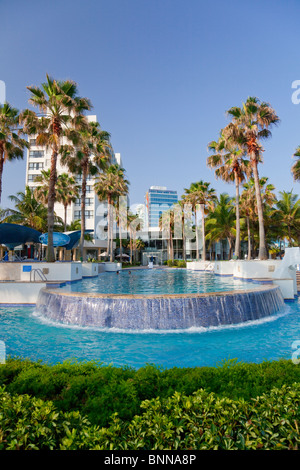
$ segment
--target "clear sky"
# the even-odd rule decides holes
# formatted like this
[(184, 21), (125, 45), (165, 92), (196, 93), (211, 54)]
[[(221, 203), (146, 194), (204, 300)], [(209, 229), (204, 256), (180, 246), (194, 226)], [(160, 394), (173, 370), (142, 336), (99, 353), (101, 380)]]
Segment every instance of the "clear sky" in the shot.
[[(80, 95), (90, 98), (102, 128), (110, 132), (115, 153), (120, 151), (130, 184), (130, 203), (143, 203), (146, 190), (152, 185), (164, 185), (181, 195), (190, 184), (201, 179), (209, 182), (219, 193), (225, 191), (234, 194), (233, 186), (217, 181), (206, 163), (208, 142), (217, 138), (220, 130), (229, 122), (225, 112), (232, 106), (238, 106), (249, 96), (256, 96), (274, 107), (281, 120), (280, 125), (273, 130), (273, 137), (265, 145), (264, 164), (259, 167), (260, 176), (268, 176), (278, 191), (293, 189), (300, 194), (299, 183), (294, 183), (291, 175), (292, 155), (300, 142), (300, 106), (292, 103), (292, 82), (300, 79), (300, 0), (294, 0), (104, 0), (26, 0), (0, 0), (0, 79), (6, 83), (6, 100), (20, 110), (28, 107), (28, 85), (40, 85), (48, 74), (57, 79), (71, 79), (77, 82)], [(6, 164), (4, 172), (2, 207), (9, 207), (8, 195), (25, 190), (25, 161)]]

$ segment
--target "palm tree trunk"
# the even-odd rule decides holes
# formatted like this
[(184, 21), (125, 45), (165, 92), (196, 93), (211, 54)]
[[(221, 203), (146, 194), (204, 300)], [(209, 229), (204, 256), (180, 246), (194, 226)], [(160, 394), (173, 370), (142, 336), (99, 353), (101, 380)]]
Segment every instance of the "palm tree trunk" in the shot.
[(195, 223), (196, 239), (196, 260), (199, 260), (199, 234), (198, 230), (197, 215), (197, 210), (195, 206)]
[(240, 260), (240, 224), (239, 205), (239, 179), (236, 171), (235, 173), (235, 177), (236, 195), (236, 235), (235, 250), (235, 254), (238, 260), (239, 258)]
[(247, 224), (248, 243), (248, 260), (251, 260), (251, 236), (250, 225), (250, 221), (249, 216), (246, 216)]
[(267, 252), (265, 240), (264, 220), (263, 213), (263, 209), (261, 195), (259, 180), (257, 165), (256, 159), (252, 157), (251, 163), (252, 161), (253, 174), (255, 183), (255, 187), (257, 206), (258, 215), (259, 229), (259, 260), (263, 260), (267, 259)]
[(109, 193), (107, 196), (107, 210), (108, 208), (107, 215), (107, 253), (108, 259), (110, 256), (110, 219), (111, 214), (110, 212), (111, 198)]
[(3, 145), (1, 143), (0, 146), (0, 201), (1, 203), (2, 189), (2, 177), (3, 173), (4, 157)]
[(64, 207), (64, 230), (66, 233), (67, 225), (67, 206), (69, 205), (65, 204)]
[(56, 180), (57, 176), (56, 175), (56, 170), (57, 156), (58, 152), (54, 148), (51, 159), (50, 174), (49, 182), (48, 199), (48, 213), (47, 217), (48, 221), (48, 239), (47, 258), (47, 262), (54, 262), (55, 260), (54, 250), (53, 243), (54, 216), (55, 191)]
[(88, 166), (88, 161), (86, 158), (82, 165), (82, 176), (81, 197), (81, 235), (79, 244), (80, 248), (80, 257), (83, 261), (84, 247), (85, 225), (85, 215), (86, 187), (87, 178)]
[(204, 205), (202, 205), (204, 204), (200, 205), (201, 209), (202, 221), (202, 241), (203, 245), (202, 258), (203, 261), (206, 261), (206, 254), (205, 237), (205, 222)]

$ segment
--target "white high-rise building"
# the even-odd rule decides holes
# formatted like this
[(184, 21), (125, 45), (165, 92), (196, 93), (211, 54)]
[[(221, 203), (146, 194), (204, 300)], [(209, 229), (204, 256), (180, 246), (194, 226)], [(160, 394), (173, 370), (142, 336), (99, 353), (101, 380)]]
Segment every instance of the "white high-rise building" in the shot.
[[(85, 212), (86, 230), (93, 230), (94, 234), (94, 242), (85, 242), (85, 246), (88, 256), (98, 257), (107, 247), (107, 242), (103, 236), (103, 230), (97, 229), (97, 226), (103, 226), (103, 218), (105, 215), (100, 208), (100, 204), (94, 189), (94, 176), (89, 175), (87, 179), (86, 194), (86, 207)], [(47, 148), (37, 145), (34, 136), (29, 136), (30, 147), (27, 151), (26, 180), (25, 184), (32, 188), (36, 187), (39, 183), (35, 182), (36, 176), (40, 175), (42, 170), (49, 170), (51, 161), (51, 148)], [(70, 204), (67, 209), (67, 224), (81, 219), (81, 202), (80, 196), (75, 202)], [(111, 149), (111, 164), (117, 164), (122, 166), (122, 162), (120, 153), (115, 153)], [(60, 203), (56, 202), (54, 208), (56, 215), (60, 217), (64, 220), (64, 206)], [(66, 173), (70, 173), (67, 167), (62, 165), (58, 155), (57, 164), (57, 174)], [(97, 121), (97, 117), (94, 115), (88, 117), (89, 121)], [(74, 176), (79, 185), (81, 185), (81, 176)], [(67, 140), (64, 136), (61, 144), (68, 144)]]

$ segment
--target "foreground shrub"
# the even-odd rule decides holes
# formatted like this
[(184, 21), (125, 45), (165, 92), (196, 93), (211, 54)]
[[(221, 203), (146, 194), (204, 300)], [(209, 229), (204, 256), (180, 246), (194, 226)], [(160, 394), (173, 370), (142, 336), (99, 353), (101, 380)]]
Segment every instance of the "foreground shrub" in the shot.
[(221, 362), (217, 367), (205, 367), (183, 368), (177, 367), (166, 369), (153, 365), (147, 365), (137, 370), (127, 367), (118, 367), (108, 366), (95, 362), (78, 363), (74, 362), (65, 362), (61, 364), (49, 365), (18, 359), (9, 358), (5, 365), (0, 366), (0, 385), (5, 386), (7, 391), (13, 394), (27, 394), (45, 400), (51, 400), (58, 410), (65, 412), (74, 410), (79, 411), (88, 418), (91, 423), (107, 427), (112, 413), (118, 413), (119, 418), (128, 421), (136, 415), (141, 413), (140, 402), (158, 397), (167, 398), (173, 395), (176, 391), (186, 395), (191, 395), (196, 391), (200, 389), (215, 393), (220, 399), (224, 397), (235, 400), (240, 398), (249, 401), (268, 392), (273, 388), (280, 388), (284, 385), (291, 385), (296, 382), (300, 382), (300, 367), (287, 360), (268, 362), (257, 364), (238, 363), (234, 360)]
[(116, 413), (109, 428), (101, 428), (91, 425), (87, 419), (78, 412), (65, 413), (57, 411), (52, 402), (46, 402), (27, 395), (11, 396), (4, 388), (0, 388), (0, 450), (8, 450), (19, 449), (24, 450), (51, 449), (74, 450), (78, 449), (125, 450), (189, 450), (238, 450), (263, 449), (268, 450), (279, 449), (298, 449), (300, 441), (299, 426), (300, 384), (295, 384), (290, 387), (284, 386), (280, 389), (272, 389), (269, 394), (265, 394), (248, 402), (242, 399), (234, 400), (219, 397), (204, 390), (199, 390), (189, 397), (177, 392), (167, 399), (155, 398), (141, 403), (142, 413), (128, 422), (120, 419)]

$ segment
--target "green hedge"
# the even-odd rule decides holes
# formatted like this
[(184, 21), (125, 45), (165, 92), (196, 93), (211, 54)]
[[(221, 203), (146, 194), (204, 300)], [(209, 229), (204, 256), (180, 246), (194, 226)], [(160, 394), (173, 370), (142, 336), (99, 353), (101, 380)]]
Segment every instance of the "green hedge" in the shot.
[(287, 360), (264, 362), (257, 364), (238, 363), (234, 360), (222, 362), (215, 367), (174, 368), (166, 369), (153, 365), (147, 365), (137, 370), (129, 367), (121, 367), (105, 366), (96, 362), (77, 363), (67, 362), (55, 365), (31, 362), (30, 360), (9, 358), (5, 365), (0, 365), (0, 386), (5, 386), (8, 393), (15, 394), (26, 394), (45, 400), (51, 400), (60, 412), (78, 411), (88, 418), (91, 423), (102, 426), (107, 426), (113, 413), (117, 413), (121, 420), (131, 420), (137, 414), (141, 413), (140, 405), (143, 401), (159, 397), (162, 399), (170, 397), (176, 392), (189, 396), (200, 389), (205, 389), (208, 393), (213, 392), (220, 398), (227, 398), (233, 400), (243, 399), (249, 401), (268, 392), (273, 388), (280, 388), (285, 385), (290, 386), (294, 383), (300, 383), (300, 367)]
[(157, 449), (168, 450), (206, 450), (213, 449), (217, 450), (298, 449), (300, 442), (299, 426), (300, 404), (300, 384), (273, 389), (269, 392), (247, 402), (243, 399), (234, 400), (227, 398), (221, 398), (202, 389), (190, 396), (186, 396), (177, 392), (165, 399), (159, 397), (141, 402), (142, 413), (136, 416), (130, 421), (124, 421), (115, 414), (109, 427), (103, 428), (93, 425), (78, 412), (59, 412), (52, 403), (26, 395), (12, 396), (4, 388), (0, 388), (0, 450), (60, 449), (65, 450), (87, 449), (112, 450), (153, 450)]

